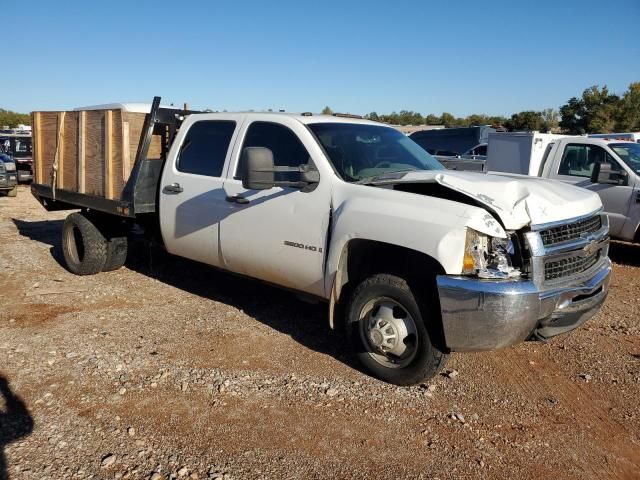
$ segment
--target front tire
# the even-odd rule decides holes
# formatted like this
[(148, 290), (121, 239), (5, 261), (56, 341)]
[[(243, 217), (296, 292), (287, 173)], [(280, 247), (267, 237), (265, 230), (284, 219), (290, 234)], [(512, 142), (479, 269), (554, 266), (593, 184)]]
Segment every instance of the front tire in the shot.
[[(430, 316), (432, 312), (431, 306), (427, 303), (420, 308), (419, 303), (405, 280), (397, 276), (386, 274), (376, 274), (369, 277), (357, 286), (353, 293), (347, 309), (347, 333), (361, 363), (376, 378), (397, 385), (411, 385), (423, 382), (433, 377), (445, 364), (448, 356), (433, 344), (426, 327), (422, 312)], [(429, 321), (440, 321), (435, 315)]]
[(62, 245), (63, 253), (68, 269), (73, 273), (79, 275), (89, 275), (96, 274), (102, 271), (105, 265), (107, 257), (107, 241), (100, 231), (86, 216), (81, 213), (72, 213), (65, 220), (62, 233)]
[(15, 197), (17, 196), (18, 188), (16, 185), (15, 187), (7, 192), (7, 197)]

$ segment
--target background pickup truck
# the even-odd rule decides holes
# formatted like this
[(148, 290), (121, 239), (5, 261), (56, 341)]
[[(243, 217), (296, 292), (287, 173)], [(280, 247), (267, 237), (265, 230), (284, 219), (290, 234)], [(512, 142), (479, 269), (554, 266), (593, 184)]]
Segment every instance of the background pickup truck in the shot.
[[(527, 134), (490, 134), (489, 139), (489, 149), (485, 169), (490, 172), (506, 172), (536, 176), (560, 181), (596, 192), (600, 197), (610, 223), (610, 235), (614, 238), (626, 241), (640, 242), (640, 144), (625, 140), (577, 136), (562, 136), (545, 134), (529, 133)], [(538, 139), (539, 146), (529, 147), (533, 140), (534, 145)]]
[[(594, 315), (607, 296), (611, 266), (608, 256), (608, 222), (596, 193), (554, 182), (446, 170), (414, 142), (396, 130), (374, 122), (338, 116), (273, 113), (199, 113), (160, 108), (158, 96), (151, 107), (112, 105), (72, 112), (37, 112), (33, 114), (36, 179), (31, 191), (48, 210), (81, 208), (67, 217), (62, 230), (63, 252), (69, 269), (80, 276), (118, 268), (126, 262), (128, 233), (134, 224), (156, 233), (170, 253), (311, 295), (328, 302), (330, 327), (344, 329), (362, 363), (375, 377), (400, 385), (419, 383), (439, 372), (450, 352), (502, 348), (531, 338), (544, 339), (572, 330)], [(145, 114), (133, 166), (126, 162), (137, 123), (136, 110)], [(91, 139), (102, 139), (103, 144), (93, 145)]]
[(0, 133), (0, 152), (9, 155), (16, 166), (16, 171), (18, 182), (29, 182), (33, 180), (32, 142), (31, 134), (25, 133)]
[(15, 198), (17, 194), (17, 178), (16, 165), (12, 158), (8, 155), (0, 152), (0, 194)]

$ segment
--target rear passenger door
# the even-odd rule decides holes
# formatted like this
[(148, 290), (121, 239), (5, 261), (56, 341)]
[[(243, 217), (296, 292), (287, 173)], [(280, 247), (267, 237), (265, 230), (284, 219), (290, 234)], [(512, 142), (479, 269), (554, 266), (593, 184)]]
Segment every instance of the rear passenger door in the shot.
[(226, 195), (223, 189), (224, 179), (228, 166), (231, 150), (243, 118), (243, 115), (223, 115), (200, 116), (196, 121), (186, 120), (177, 136), (164, 169), (160, 186), (160, 221), (162, 235), (166, 248), (170, 253), (220, 267), (220, 221), (228, 212), (230, 205), (225, 200)]
[(624, 169), (614, 157), (610, 154), (602, 146), (585, 143), (569, 143), (564, 147), (557, 171), (557, 179), (594, 191), (600, 196), (604, 210), (609, 218), (611, 235), (618, 236), (622, 230), (626, 220), (633, 187), (626, 185), (619, 185), (592, 183), (591, 176), (595, 164), (605, 162), (610, 163), (613, 171), (624, 171)]

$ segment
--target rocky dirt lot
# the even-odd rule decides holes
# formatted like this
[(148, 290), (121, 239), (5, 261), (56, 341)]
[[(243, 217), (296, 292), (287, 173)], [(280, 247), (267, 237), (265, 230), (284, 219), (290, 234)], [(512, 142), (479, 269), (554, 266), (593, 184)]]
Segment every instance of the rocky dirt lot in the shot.
[(16, 198), (0, 198), (0, 398), (0, 478), (22, 479), (99, 478), (230, 478), (237, 479), (270, 478), (640, 478), (640, 247), (617, 243), (611, 248), (615, 266), (612, 291), (601, 313), (578, 331), (547, 344), (527, 343), (503, 351), (452, 356), (444, 374), (423, 385), (400, 389), (365, 376), (350, 359), (341, 334), (328, 331), (325, 305), (309, 305), (290, 293), (176, 258), (141, 243), (136, 245), (125, 269), (89, 277), (74, 277), (61, 264), (60, 233), (64, 212), (46, 213), (23, 187)]

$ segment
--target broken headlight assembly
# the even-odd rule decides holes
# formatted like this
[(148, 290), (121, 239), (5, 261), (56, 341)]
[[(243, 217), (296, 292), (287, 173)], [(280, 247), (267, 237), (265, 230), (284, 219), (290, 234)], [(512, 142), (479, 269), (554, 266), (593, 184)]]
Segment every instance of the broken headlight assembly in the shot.
[(501, 238), (491, 237), (471, 229), (467, 229), (462, 273), (468, 275), (476, 275), (480, 278), (489, 279), (504, 279), (513, 278), (521, 276), (521, 271), (513, 266), (513, 258), (515, 251), (513, 243), (510, 235), (506, 238)]

